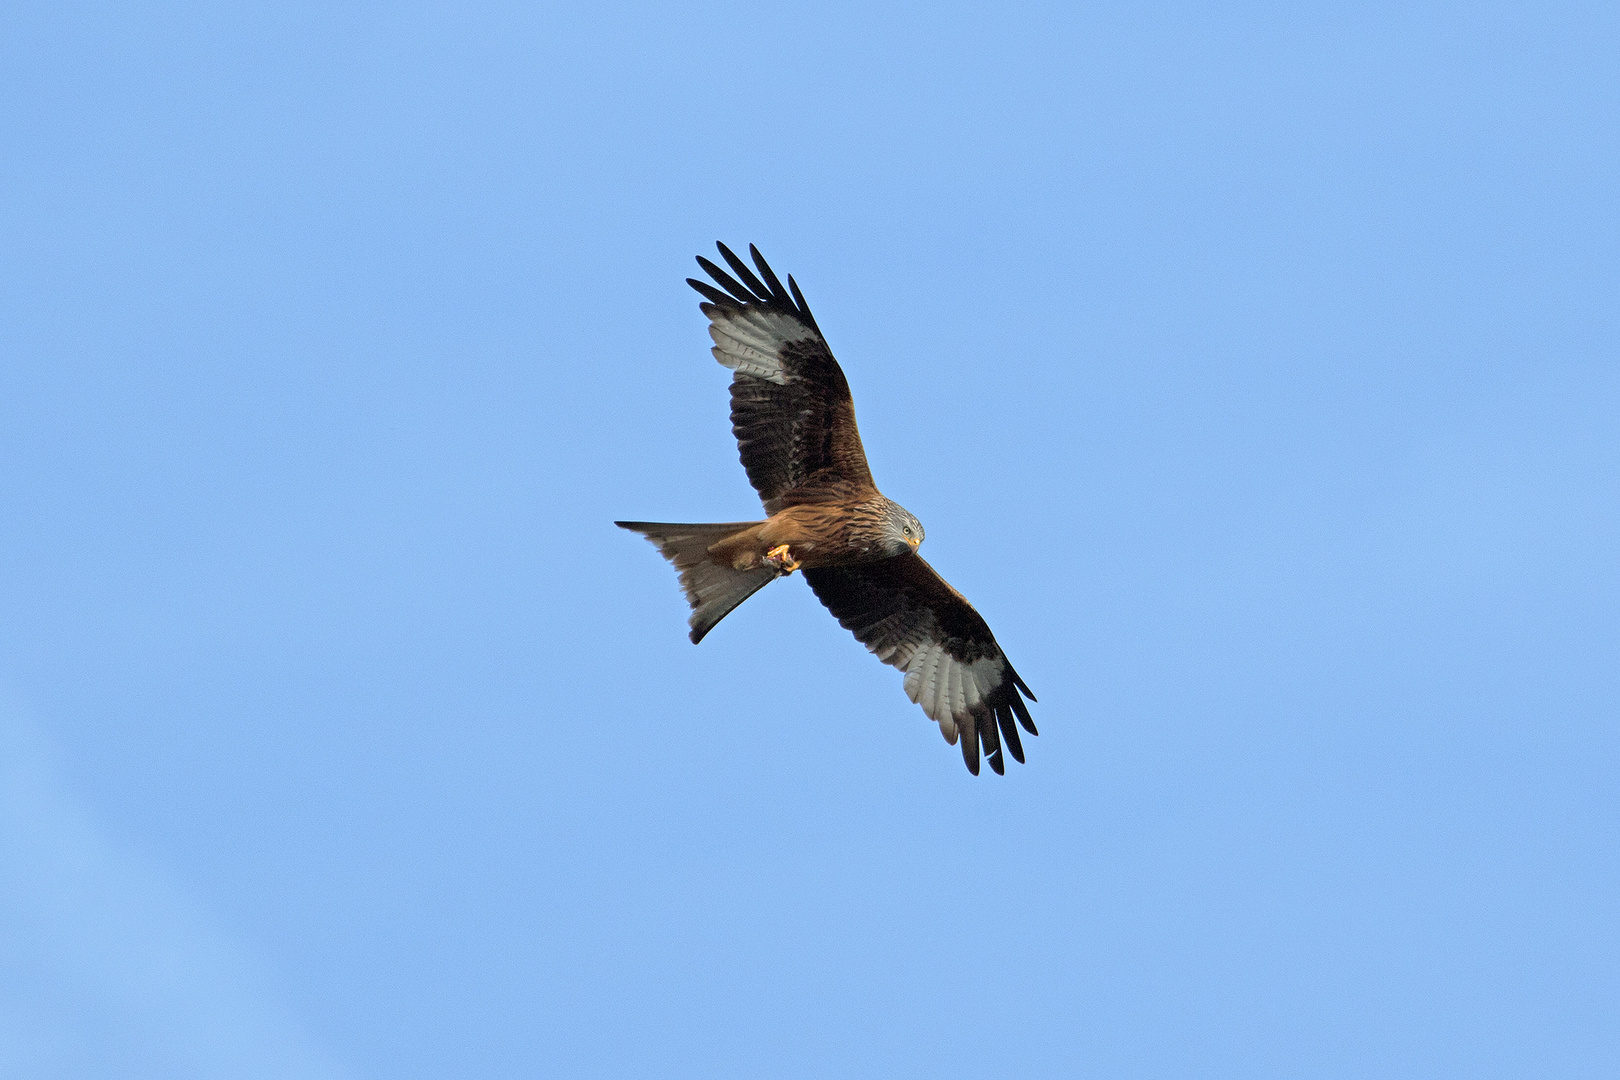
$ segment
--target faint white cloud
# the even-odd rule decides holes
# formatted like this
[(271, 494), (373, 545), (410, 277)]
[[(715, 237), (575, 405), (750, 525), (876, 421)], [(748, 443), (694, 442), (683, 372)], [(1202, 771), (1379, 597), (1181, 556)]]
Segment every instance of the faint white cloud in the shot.
[(46, 736), (10, 705), (0, 701), (0, 1074), (38, 1080), (157, 1077), (337, 1080), (347, 1075), (309, 1037), (259, 977), (252, 959), (152, 860), (114, 834), (67, 785), (52, 760)]

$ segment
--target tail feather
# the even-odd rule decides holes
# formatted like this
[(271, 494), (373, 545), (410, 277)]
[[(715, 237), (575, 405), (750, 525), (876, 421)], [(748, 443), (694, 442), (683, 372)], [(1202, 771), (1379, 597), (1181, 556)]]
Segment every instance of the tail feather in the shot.
[(759, 524), (755, 522), (690, 524), (616, 521), (615, 525), (641, 534), (658, 547), (662, 555), (671, 562), (679, 574), (682, 587), (693, 610), (689, 618), (690, 638), (695, 645), (722, 619), (745, 600), (778, 576), (780, 571), (768, 566), (740, 571), (712, 559), (707, 549), (721, 539)]

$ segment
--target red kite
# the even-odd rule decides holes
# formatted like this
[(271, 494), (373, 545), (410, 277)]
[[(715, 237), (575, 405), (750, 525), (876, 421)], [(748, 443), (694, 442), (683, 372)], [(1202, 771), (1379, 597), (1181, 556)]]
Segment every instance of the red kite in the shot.
[(916, 553), (925, 533), (916, 517), (877, 491), (858, 434), (849, 386), (791, 275), (785, 289), (755, 247), (749, 247), (758, 275), (722, 243), (717, 245), (736, 278), (701, 256), (696, 260), (721, 288), (688, 278), (703, 298), (715, 359), (733, 371), (731, 417), (743, 465), (769, 516), (765, 520), (718, 524), (614, 523), (647, 537), (675, 567), (692, 609), (690, 639), (697, 643), (729, 612), (769, 582), (800, 569), (821, 603), (879, 659), (905, 672), (904, 690), (961, 750), (969, 772), (980, 773), (980, 746), (995, 773), (1004, 773), (1003, 744), (1019, 763), (1025, 761), (1017, 726), (1038, 735), (1022, 696), (1036, 700), (1007, 660), (984, 619)]

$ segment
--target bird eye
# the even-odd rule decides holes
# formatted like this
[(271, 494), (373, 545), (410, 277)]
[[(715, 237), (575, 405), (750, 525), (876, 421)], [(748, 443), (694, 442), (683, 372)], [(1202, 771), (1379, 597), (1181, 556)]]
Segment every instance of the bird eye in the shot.
[(903, 529), (904, 535), (909, 536), (913, 535), (913, 531), (910, 526), (904, 526)]

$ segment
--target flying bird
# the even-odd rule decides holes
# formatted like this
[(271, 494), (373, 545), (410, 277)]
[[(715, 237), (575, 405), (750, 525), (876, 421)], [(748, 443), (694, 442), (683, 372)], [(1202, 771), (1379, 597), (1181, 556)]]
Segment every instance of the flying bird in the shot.
[(995, 773), (1004, 773), (1003, 747), (1021, 764), (1025, 759), (1018, 728), (1038, 734), (1023, 697), (1035, 700), (972, 605), (916, 553), (925, 535), (919, 520), (876, 488), (864, 455), (847, 382), (791, 275), (786, 290), (756, 248), (749, 246), (757, 274), (723, 244), (716, 245), (735, 277), (700, 255), (696, 260), (715, 283), (686, 279), (703, 298), (715, 359), (732, 371), (731, 416), (743, 466), (768, 515), (764, 520), (707, 524), (614, 522), (649, 539), (674, 566), (692, 609), (689, 636), (694, 644), (748, 597), (777, 578), (799, 571), (831, 614), (880, 660), (905, 672), (904, 688), (952, 744), (960, 743), (966, 767), (977, 776), (981, 750)]

